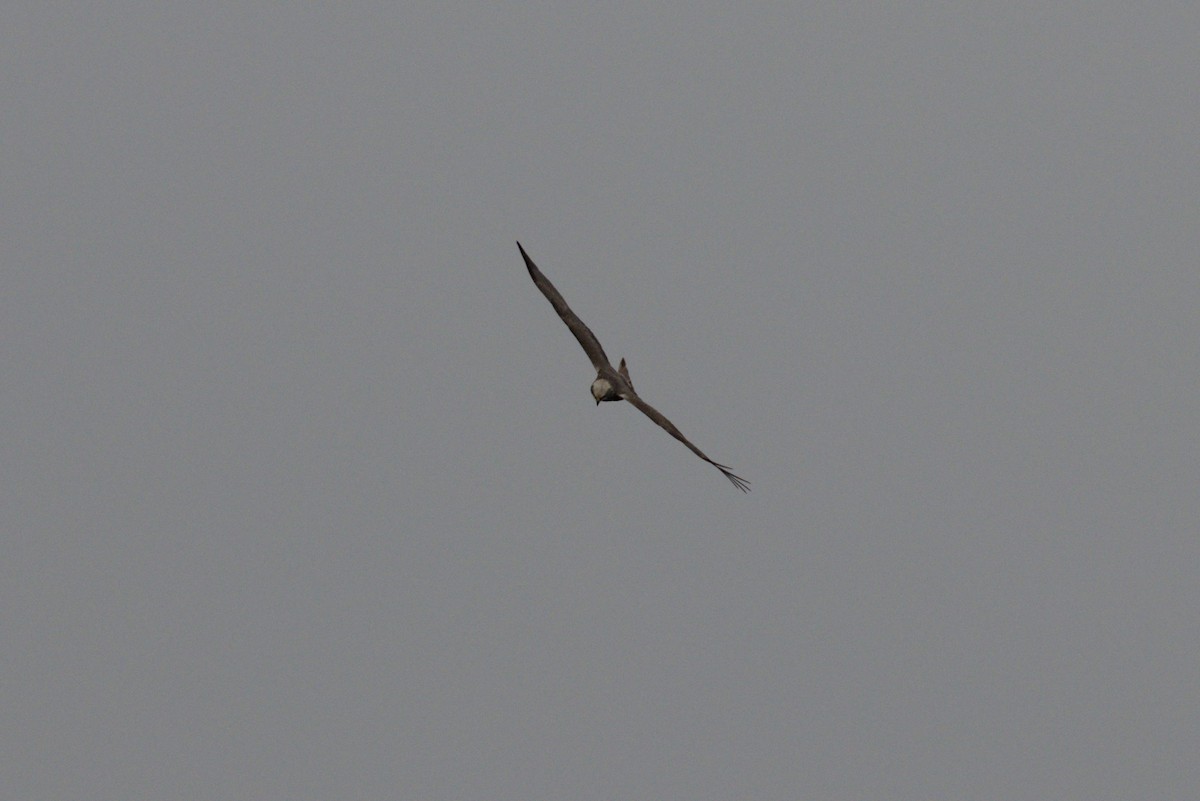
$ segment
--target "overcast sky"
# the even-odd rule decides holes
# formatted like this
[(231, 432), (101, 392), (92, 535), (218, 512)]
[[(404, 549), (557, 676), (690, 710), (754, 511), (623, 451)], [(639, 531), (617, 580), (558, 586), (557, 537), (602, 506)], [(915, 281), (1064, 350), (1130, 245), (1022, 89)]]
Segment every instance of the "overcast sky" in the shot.
[[(1200, 13), (1189, 3), (1059, 2), (498, 2), (197, 3), (8, 3), (0, 14), (0, 780), (11, 799), (412, 799), (418, 801), (833, 799), (1179, 799), (1200, 797)], [(627, 403), (593, 404), (591, 364), (524, 270), (518, 238), (616, 360), (627, 358), (636, 388), (704, 451), (753, 483), (746, 496)]]

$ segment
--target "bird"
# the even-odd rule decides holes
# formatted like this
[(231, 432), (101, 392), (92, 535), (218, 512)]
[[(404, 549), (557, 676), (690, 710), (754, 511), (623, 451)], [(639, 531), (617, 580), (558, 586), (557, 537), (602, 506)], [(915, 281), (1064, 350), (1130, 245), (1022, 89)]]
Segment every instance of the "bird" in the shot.
[(518, 240), (517, 244), (534, 284), (542, 292), (579, 343), (598, 373), (591, 386), (591, 392), (597, 406), (602, 402), (626, 401), (635, 407), (706, 462), (720, 470), (733, 485), (743, 492), (749, 492), (749, 482), (733, 473), (730, 468), (711, 459), (684, 436), (670, 420), (640, 397), (634, 389), (625, 359), (621, 359), (618, 369), (614, 369), (595, 335), (570, 308), (554, 286), (539, 269)]

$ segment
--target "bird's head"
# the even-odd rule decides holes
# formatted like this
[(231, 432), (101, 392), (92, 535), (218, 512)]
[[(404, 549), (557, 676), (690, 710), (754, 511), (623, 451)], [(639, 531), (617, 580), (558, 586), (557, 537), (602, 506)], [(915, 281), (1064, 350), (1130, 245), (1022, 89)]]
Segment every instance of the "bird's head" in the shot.
[(605, 378), (598, 376), (591, 385), (591, 393), (596, 402), (597, 406), (603, 400), (610, 399), (613, 394), (613, 385)]

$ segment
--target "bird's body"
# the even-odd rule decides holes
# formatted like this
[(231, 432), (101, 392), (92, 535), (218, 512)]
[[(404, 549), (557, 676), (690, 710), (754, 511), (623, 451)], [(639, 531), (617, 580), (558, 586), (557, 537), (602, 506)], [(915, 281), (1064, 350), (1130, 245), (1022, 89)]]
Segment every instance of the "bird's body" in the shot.
[(597, 403), (624, 400), (630, 403), (691, 450), (700, 458), (718, 468), (736, 487), (744, 492), (749, 492), (749, 483), (735, 474), (726, 466), (713, 461), (682, 435), (668, 419), (638, 396), (633, 387), (625, 360), (621, 360), (619, 369), (613, 368), (597, 338), (591, 331), (569, 307), (553, 285), (540, 271), (518, 242), (518, 247), (535, 284), (546, 297), (585, 351), (597, 371), (597, 375), (591, 386), (591, 394)]
[(617, 401), (622, 399), (619, 392), (615, 387), (613, 383), (599, 374), (591, 386), (591, 392), (596, 401), (597, 405), (603, 401)]

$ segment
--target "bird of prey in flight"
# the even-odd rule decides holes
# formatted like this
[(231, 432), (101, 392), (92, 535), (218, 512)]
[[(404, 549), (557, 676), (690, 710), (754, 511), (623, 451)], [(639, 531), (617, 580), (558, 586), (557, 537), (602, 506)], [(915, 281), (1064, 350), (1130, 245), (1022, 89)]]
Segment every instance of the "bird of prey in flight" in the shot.
[(554, 286), (540, 271), (517, 241), (519, 249), (534, 283), (546, 297), (580, 344), (597, 371), (597, 375), (591, 386), (591, 392), (598, 406), (600, 402), (625, 400), (634, 406), (705, 461), (719, 469), (736, 487), (744, 492), (749, 492), (749, 482), (734, 474), (729, 467), (715, 462), (689, 441), (666, 417), (639, 397), (634, 389), (624, 359), (620, 363), (619, 369), (614, 370), (596, 336), (569, 307)]

